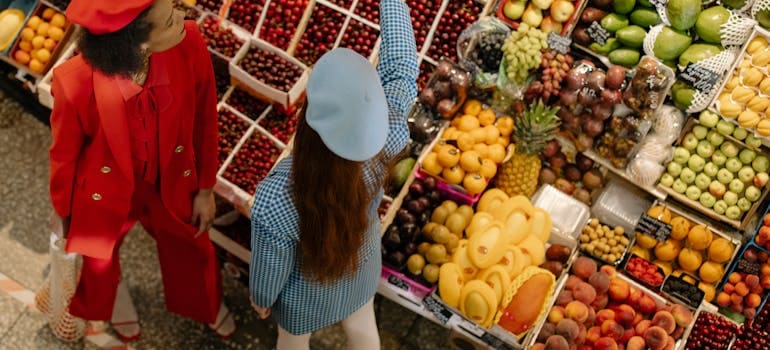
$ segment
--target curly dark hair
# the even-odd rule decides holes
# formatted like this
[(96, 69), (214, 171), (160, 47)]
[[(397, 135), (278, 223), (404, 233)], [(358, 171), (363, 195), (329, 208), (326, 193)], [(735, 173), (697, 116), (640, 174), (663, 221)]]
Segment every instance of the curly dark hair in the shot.
[(153, 25), (148, 19), (149, 8), (140, 14), (135, 20), (119, 31), (102, 35), (95, 35), (84, 29), (78, 40), (78, 47), (84, 58), (92, 67), (108, 75), (117, 75), (129, 78), (142, 69), (144, 59), (141, 45), (148, 41)]

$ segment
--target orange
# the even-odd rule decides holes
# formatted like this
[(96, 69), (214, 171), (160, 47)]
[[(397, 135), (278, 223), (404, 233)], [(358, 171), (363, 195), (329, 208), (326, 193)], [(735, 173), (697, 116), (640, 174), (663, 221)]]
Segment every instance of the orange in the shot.
[(51, 53), (48, 49), (42, 48), (36, 52), (36, 54), (35, 58), (37, 58), (40, 62), (44, 64), (49, 62), (51, 58)]
[(18, 46), (20, 47), (18, 48), (29, 53), (32, 49), (32, 45), (30, 41), (21, 41)]
[(26, 52), (21, 50), (17, 50), (14, 54), (14, 59), (18, 62), (24, 65), (28, 64), (30, 60), (30, 55)]
[(50, 50), (48, 51), (52, 51), (55, 49), (57, 42), (54, 40), (49, 38), (45, 40), (43, 46), (44, 48)]
[(496, 114), (490, 109), (483, 109), (478, 115), (478, 117), (479, 121), (482, 126), (486, 126), (494, 124), (496, 118)]
[(43, 73), (44, 69), (45, 69), (45, 65), (36, 59), (33, 58), (29, 63), (29, 67), (31, 71), (38, 73)]
[(37, 29), (42, 22), (41, 18), (37, 16), (31, 16), (27, 23), (27, 27), (28, 27), (34, 30), (38, 30)]
[(61, 28), (54, 26), (53, 26), (49, 28), (47, 33), (48, 37), (56, 41), (60, 41), (63, 37), (64, 36), (64, 32)]
[(461, 116), (458, 126), (458, 129), (465, 132), (468, 132), (475, 129), (478, 129), (480, 126), (479, 120), (475, 116), (468, 114)]
[(46, 22), (43, 22), (38, 26), (36, 31), (38, 35), (42, 36), (46, 36), (48, 33), (49, 28), (50, 30), (50, 24)]
[(46, 39), (42, 36), (35, 36), (32, 40), (31, 42), (34, 49), (39, 49), (43, 47), (45, 40)]
[(470, 173), (465, 176), (463, 182), (463, 187), (471, 194), (477, 194), (483, 192), (487, 185), (486, 180), (483, 176), (477, 173)]
[(61, 14), (57, 13), (52, 17), (51, 22), (50, 22), (52, 26), (60, 28), (64, 28), (66, 26), (67, 22), (65, 16)]
[(27, 41), (31, 41), (35, 36), (35, 30), (34, 30), (31, 28), (27, 27), (23, 29), (20, 35), (21, 39)]
[(51, 8), (47, 8), (43, 11), (42, 16), (42, 18), (46, 20), (51, 20), (51, 19), (56, 13), (57, 12), (53, 9)]
[(482, 105), (480, 101), (473, 99), (471, 99), (466, 102), (463, 109), (463, 113), (471, 115), (476, 116), (478, 115), (482, 108)]

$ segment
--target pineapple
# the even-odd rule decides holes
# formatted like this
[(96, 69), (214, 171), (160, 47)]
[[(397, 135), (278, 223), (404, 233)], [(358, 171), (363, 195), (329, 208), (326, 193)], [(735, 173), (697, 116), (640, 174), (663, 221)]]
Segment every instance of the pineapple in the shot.
[(510, 160), (502, 165), (496, 184), (496, 187), (501, 189), (510, 196), (521, 195), (531, 198), (537, 187), (541, 164), (540, 155), (549, 141), (553, 139), (560, 123), (560, 118), (556, 115), (559, 107), (546, 107), (540, 99), (537, 103), (533, 103), (523, 112), (514, 125), (514, 131), (512, 135), (512, 140), (515, 145), (515, 152)]

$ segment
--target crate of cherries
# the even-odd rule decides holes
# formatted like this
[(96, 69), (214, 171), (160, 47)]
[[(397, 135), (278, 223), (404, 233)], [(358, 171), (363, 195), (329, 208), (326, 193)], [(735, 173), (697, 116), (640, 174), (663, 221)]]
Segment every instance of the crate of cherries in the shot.
[(286, 107), (292, 106), (299, 100), (303, 93), (309, 77), (308, 67), (295, 58), (291, 57), (281, 50), (259, 39), (253, 39), (248, 45), (244, 45), (229, 65), (229, 69), (231, 76), (242, 84), (244, 89), (256, 96), (264, 97), (266, 100), (274, 102)]
[(244, 33), (238, 28), (225, 21), (219, 21), (213, 16), (209, 15), (202, 18), (198, 25), (203, 36), (207, 43), (209, 49), (224, 58), (230, 59), (237, 53), (247, 39), (249, 34)]

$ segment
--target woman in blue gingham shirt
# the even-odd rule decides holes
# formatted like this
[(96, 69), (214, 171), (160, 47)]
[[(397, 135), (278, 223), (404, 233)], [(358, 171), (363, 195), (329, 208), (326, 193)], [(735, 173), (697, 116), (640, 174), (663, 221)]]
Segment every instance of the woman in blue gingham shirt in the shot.
[[(348, 344), (363, 348), (380, 347), (374, 323), (372, 300), (376, 290), (381, 270), (380, 239), (380, 225), (377, 209), (383, 194), (381, 185), (387, 172), (377, 171), (381, 159), (370, 159), (363, 163), (364, 182), (374, 196), (367, 209), (368, 227), (363, 234), (363, 241), (357, 255), (357, 263), (353, 271), (331, 283), (321, 283), (308, 279), (302, 268), (302, 252), (300, 248), (300, 222), (292, 188), (292, 156), (279, 162), (274, 169), (258, 186), (252, 211), (252, 253), (250, 270), (250, 286), (252, 303), (263, 318), (271, 312), (279, 327), (278, 348), (307, 348), (311, 332), (341, 321), (348, 335)], [(382, 39), (377, 70), (387, 103), (387, 137), (379, 158), (392, 160), (405, 146), (409, 137), (406, 115), (417, 93), (416, 80), (418, 72), (415, 42), (407, 6), (400, 0), (381, 0), (380, 6)], [(354, 340), (355, 333), (373, 333), (376, 343)], [(346, 255), (347, 251), (336, 251), (335, 254)], [(325, 164), (316, 164), (322, 170)], [(296, 152), (304, 151), (297, 147)]]

